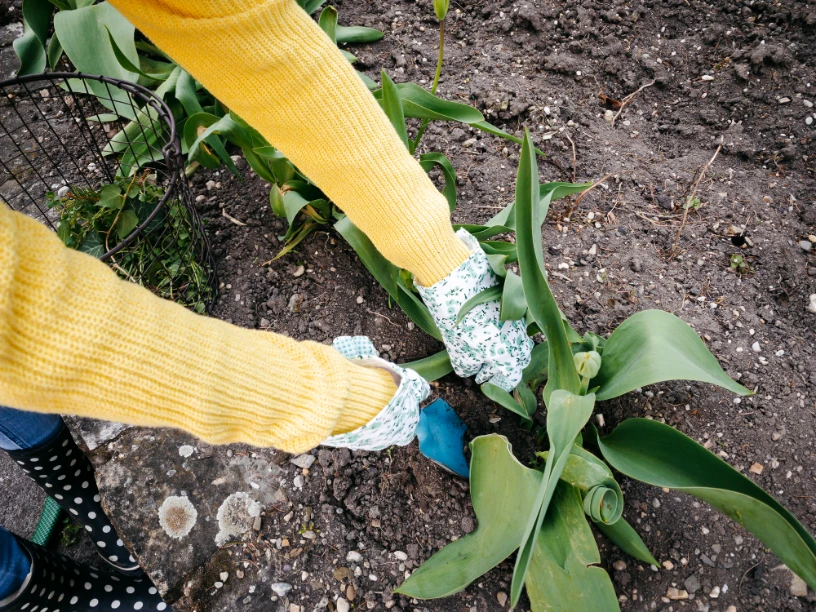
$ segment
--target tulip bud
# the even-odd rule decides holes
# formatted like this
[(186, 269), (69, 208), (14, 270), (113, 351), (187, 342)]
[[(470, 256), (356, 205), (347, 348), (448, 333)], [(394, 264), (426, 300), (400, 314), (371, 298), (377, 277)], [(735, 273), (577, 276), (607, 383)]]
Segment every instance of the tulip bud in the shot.
[(433, 0), (433, 4), (435, 13), (439, 21), (444, 21), (445, 18), (449, 9), (450, 0)]
[(596, 376), (600, 369), (602, 360), (600, 354), (595, 351), (591, 351), (587, 352), (582, 352), (574, 354), (574, 364), (579, 375), (585, 378), (590, 379)]

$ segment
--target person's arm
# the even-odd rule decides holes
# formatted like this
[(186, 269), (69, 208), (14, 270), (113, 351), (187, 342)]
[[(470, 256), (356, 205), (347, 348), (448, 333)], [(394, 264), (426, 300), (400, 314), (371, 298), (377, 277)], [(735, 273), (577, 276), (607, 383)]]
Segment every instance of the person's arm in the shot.
[(89, 256), (64, 247), (56, 235), (41, 224), (0, 204), (0, 405), (41, 412), (66, 413), (140, 425), (182, 428), (211, 443), (244, 442), (259, 446), (274, 446), (290, 452), (302, 452), (323, 442), (328, 436), (349, 432), (369, 422), (390, 402), (397, 389), (391, 374), (382, 369), (357, 365), (329, 346), (311, 342), (300, 342), (272, 333), (242, 329), (214, 319), (196, 315), (178, 305), (158, 298), (142, 287), (120, 280), (106, 265)]
[(406, 149), (386, 117), (351, 65), (295, 0), (112, 0), (112, 4), (154, 43), (195, 77), (219, 100), (254, 127), (324, 191), (372, 241), (389, 261), (414, 273), (421, 283), (429, 286), (445, 277), (468, 257), (469, 251), (453, 233), (447, 202)]

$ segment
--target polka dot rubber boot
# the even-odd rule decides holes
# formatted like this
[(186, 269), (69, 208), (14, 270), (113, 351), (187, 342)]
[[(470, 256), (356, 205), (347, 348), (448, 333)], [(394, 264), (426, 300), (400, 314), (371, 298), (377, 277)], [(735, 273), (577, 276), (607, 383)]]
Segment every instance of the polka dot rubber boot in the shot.
[(105, 514), (100, 503), (100, 497), (94, 477), (92, 464), (75, 443), (67, 427), (63, 426), (62, 430), (50, 441), (41, 447), (8, 452), (11, 458), (17, 462), (27, 474), (68, 512), (74, 520), (82, 524), (95, 544), (101, 557), (117, 571), (126, 575), (135, 575), (143, 573), (136, 561), (124, 545)]
[(138, 578), (102, 572), (91, 566), (81, 565), (67, 557), (50, 551), (31, 542), (18, 537), (17, 541), (28, 554), (31, 561), (31, 570), (23, 585), (9, 603), (1, 608), (3, 612), (93, 612), (117, 610), (121, 612), (139, 611), (143, 612), (172, 611), (171, 607), (163, 602), (156, 589), (146, 577)]

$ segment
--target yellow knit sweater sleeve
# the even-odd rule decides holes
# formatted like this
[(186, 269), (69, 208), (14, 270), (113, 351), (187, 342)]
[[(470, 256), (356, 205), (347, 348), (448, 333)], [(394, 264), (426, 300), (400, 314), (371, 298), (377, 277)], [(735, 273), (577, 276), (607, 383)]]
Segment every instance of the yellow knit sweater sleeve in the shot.
[(181, 65), (221, 101), (259, 131), (312, 179), (352, 220), (391, 262), (414, 273), (425, 286), (438, 282), (470, 255), (452, 231), (447, 203), (403, 145), (389, 121), (349, 63), (295, 0), (111, 0), (112, 4), (160, 48)]
[(242, 329), (217, 320), (194, 314), (176, 304), (158, 298), (145, 289), (121, 280), (104, 264), (89, 256), (64, 247), (55, 234), (36, 221), (0, 205), (0, 405), (41, 412), (67, 413), (141, 425), (182, 428), (211, 443), (244, 442), (259, 446), (274, 446), (290, 452), (302, 452), (317, 445), (331, 434), (347, 432), (370, 421), (388, 402), (396, 390), (389, 372), (355, 365), (329, 346), (311, 342), (299, 342), (271, 333)]

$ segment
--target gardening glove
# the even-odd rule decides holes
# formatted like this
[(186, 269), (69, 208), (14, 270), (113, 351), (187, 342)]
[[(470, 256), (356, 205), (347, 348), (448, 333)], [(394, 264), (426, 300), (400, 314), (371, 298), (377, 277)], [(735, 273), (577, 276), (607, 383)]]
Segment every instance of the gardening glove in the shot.
[(510, 392), (521, 382), (523, 369), (529, 364), (534, 343), (527, 335), (525, 319), (501, 322), (500, 317), (500, 305), (498, 300), (484, 303), (473, 308), (457, 326), (456, 319), (463, 305), (471, 298), (485, 289), (500, 284), (477, 240), (463, 228), (456, 234), (471, 251), (470, 257), (443, 279), (428, 288), (414, 283), (440, 331), (455, 372), (461, 377), (475, 376), (478, 384), (490, 382)]
[(343, 447), (356, 450), (379, 451), (394, 445), (405, 446), (414, 439), (419, 420), (420, 404), (430, 393), (429, 384), (413, 370), (403, 368), (379, 358), (378, 353), (370, 339), (364, 336), (343, 336), (334, 340), (333, 347), (347, 358), (360, 361), (362, 365), (384, 369), (392, 375), (398, 388), (390, 402), (368, 423), (350, 432), (331, 436), (322, 443), (324, 446)]

